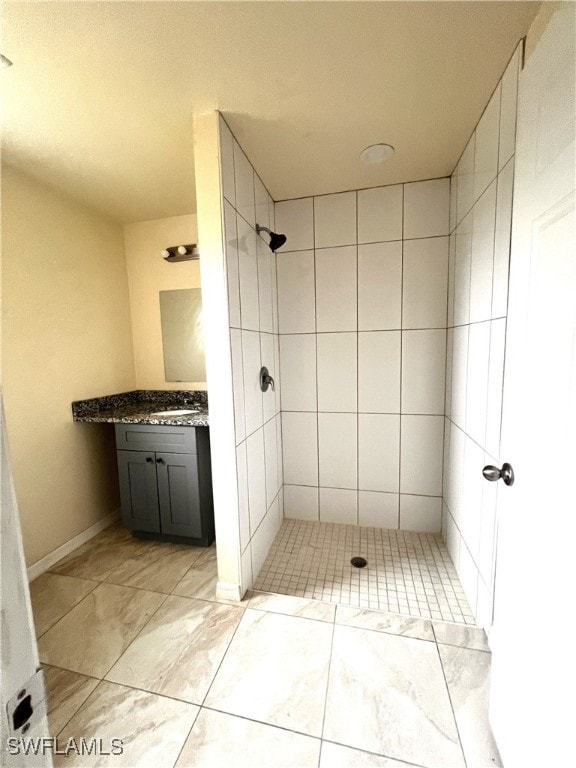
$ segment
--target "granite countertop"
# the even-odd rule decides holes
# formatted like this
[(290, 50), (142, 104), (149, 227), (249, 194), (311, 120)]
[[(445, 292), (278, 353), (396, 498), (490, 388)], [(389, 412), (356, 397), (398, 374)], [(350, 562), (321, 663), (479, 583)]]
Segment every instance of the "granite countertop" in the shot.
[[(123, 393), (73, 402), (72, 407), (73, 420), (79, 422), (104, 423), (118, 423), (200, 427), (209, 426), (207, 393), (203, 391), (151, 390), (137, 390)], [(175, 410), (196, 410), (193, 414), (174, 416), (160, 416), (157, 412)]]

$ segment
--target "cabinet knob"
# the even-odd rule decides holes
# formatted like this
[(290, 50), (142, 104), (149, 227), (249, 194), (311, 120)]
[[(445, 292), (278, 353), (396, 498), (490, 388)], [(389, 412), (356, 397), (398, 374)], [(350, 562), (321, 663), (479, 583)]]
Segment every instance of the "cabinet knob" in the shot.
[(151, 457), (146, 457), (146, 462), (151, 463), (153, 463), (153, 458)]
[(164, 460), (161, 458), (157, 458), (156, 461), (157, 463), (162, 464), (164, 463)]

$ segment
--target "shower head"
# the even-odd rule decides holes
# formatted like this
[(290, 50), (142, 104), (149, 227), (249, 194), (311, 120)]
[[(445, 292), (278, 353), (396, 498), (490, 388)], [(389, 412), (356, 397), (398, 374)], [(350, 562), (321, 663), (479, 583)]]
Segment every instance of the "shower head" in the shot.
[(260, 225), (256, 224), (256, 229), (257, 233), (264, 231), (270, 235), (270, 239), (269, 246), (272, 252), (275, 252), (279, 248), (286, 243), (287, 238), (286, 235), (273, 232), (268, 228)]

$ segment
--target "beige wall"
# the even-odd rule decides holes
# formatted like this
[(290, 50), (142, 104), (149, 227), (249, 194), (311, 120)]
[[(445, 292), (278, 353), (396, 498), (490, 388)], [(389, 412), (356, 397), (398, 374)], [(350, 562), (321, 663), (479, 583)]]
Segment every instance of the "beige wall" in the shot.
[(9, 167), (2, 170), (2, 324), (3, 380), (8, 435), (27, 560), (29, 566), (119, 507), (113, 432), (107, 425), (77, 424), (72, 421), (70, 401), (128, 390), (135, 387), (126, 268), (122, 227), (78, 204), (44, 187)]
[(124, 227), (135, 365), (137, 387), (144, 389), (206, 389), (206, 382), (176, 382), (170, 383), (165, 381), (159, 299), (159, 291), (200, 287), (200, 267), (198, 261), (166, 262), (161, 256), (161, 251), (170, 246), (197, 242), (197, 219), (195, 214), (176, 217), (133, 223)]

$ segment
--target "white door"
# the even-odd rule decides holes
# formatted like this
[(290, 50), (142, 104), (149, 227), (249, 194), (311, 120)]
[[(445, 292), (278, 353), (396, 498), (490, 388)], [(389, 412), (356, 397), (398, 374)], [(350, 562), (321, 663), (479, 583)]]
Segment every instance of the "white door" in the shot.
[(508, 325), (507, 333), (501, 457), (514, 468), (515, 484), (498, 488), (498, 531), (494, 623), (491, 639), (493, 656), (490, 708), (490, 720), (505, 768), (561, 768), (576, 764), (574, 741), (574, 693), (576, 689), (576, 650), (574, 614), (576, 607), (576, 255), (575, 224), (575, 4), (567, 2), (560, 5), (520, 75)]
[(6, 442), (2, 397), (0, 392), (0, 442), (1, 464), (0, 549), (1, 560), (0, 581), (0, 666), (0, 765), (9, 768), (34, 768), (41, 766), (48, 767), (52, 765), (50, 745), (42, 746), (41, 739), (49, 736), (45, 713), (46, 705), (42, 671), (38, 672), (39, 664), (21, 537), (19, 521)]

